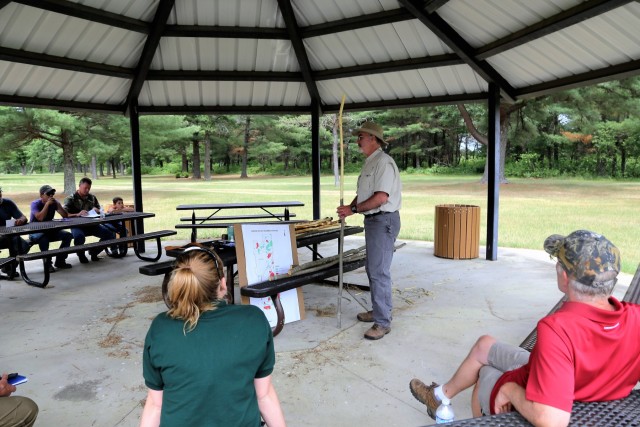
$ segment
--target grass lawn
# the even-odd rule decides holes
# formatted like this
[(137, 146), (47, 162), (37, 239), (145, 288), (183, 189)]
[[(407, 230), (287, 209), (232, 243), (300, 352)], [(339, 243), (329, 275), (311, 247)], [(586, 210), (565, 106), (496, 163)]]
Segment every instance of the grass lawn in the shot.
[[(640, 260), (640, 251), (637, 210), (640, 205), (640, 182), (602, 180), (592, 181), (577, 179), (511, 179), (509, 184), (501, 185), (500, 197), (498, 243), (502, 247), (541, 249), (544, 238), (553, 233), (565, 234), (577, 229), (588, 229), (604, 234), (622, 250), (623, 272), (633, 274)], [(305, 207), (292, 209), (299, 219), (312, 219), (311, 177), (255, 177), (240, 179), (235, 176), (215, 176), (211, 182), (195, 181), (167, 176), (144, 176), (142, 180), (143, 187), (144, 211), (156, 213), (156, 217), (145, 221), (145, 230), (173, 229), (181, 216), (189, 216), (187, 211), (178, 212), (174, 209), (178, 204), (298, 200), (305, 203)], [(435, 205), (453, 203), (479, 205), (481, 209), (481, 245), (485, 245), (487, 186), (478, 183), (479, 177), (403, 175), (403, 206), (401, 211), (402, 227), (399, 238), (433, 241)], [(44, 184), (50, 184), (61, 193), (63, 178), (61, 174), (49, 175), (43, 174), (27, 176), (1, 175), (0, 180), (4, 197), (13, 199), (28, 217), (29, 202), (38, 197), (38, 188)], [(104, 205), (117, 195), (122, 196), (127, 204), (133, 202), (131, 177), (104, 177), (94, 181), (92, 191)], [(333, 176), (323, 176), (321, 180), (321, 217), (334, 216), (340, 198), (339, 187), (335, 187)], [(357, 175), (347, 175), (345, 179), (345, 202), (349, 202), (355, 195)], [(222, 230), (200, 230), (199, 238), (219, 234)], [(362, 216), (348, 217), (349, 225), (362, 225)], [(179, 230), (177, 239), (189, 240), (188, 230)]]

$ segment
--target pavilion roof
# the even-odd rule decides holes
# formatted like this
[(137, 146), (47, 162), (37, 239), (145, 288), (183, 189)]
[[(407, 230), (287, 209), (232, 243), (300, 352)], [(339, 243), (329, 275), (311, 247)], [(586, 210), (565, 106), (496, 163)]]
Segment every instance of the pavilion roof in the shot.
[(0, 104), (122, 113), (135, 104), (140, 114), (186, 113), (308, 113), (314, 104), (325, 112), (337, 111), (342, 95), (346, 95), (346, 109), (357, 110), (481, 101), (486, 99), (489, 83), (499, 86), (503, 99), (510, 102), (582, 85), (640, 74), (640, 2), (625, 0), (189, 0), (0, 0)]

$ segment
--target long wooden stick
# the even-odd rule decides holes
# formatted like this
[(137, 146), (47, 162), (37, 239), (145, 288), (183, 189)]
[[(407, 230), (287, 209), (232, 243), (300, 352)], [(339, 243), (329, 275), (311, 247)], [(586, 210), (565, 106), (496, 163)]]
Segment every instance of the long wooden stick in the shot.
[[(343, 286), (343, 252), (344, 238), (345, 218), (343, 217), (340, 222), (339, 252), (339, 289), (337, 305), (337, 318), (338, 328), (341, 329), (341, 306)], [(344, 206), (344, 149), (343, 134), (342, 117), (344, 105), (346, 97), (343, 93), (338, 116), (340, 140), (340, 206)]]

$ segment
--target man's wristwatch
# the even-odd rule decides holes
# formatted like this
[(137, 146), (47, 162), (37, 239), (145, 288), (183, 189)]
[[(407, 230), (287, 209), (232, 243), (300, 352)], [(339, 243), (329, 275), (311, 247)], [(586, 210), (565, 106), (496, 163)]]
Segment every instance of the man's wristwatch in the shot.
[(353, 214), (357, 213), (357, 206), (355, 205), (351, 205), (350, 208), (352, 213), (355, 213)]

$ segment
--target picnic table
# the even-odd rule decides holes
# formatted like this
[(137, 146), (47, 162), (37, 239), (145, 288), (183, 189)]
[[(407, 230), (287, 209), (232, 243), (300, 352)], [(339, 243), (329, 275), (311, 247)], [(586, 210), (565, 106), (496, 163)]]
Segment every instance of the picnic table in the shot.
[[(80, 217), (56, 219), (49, 221), (27, 223), (21, 226), (5, 227), (0, 227), (0, 236), (11, 237), (72, 228), (86, 228), (101, 224), (106, 224), (124, 221), (131, 221), (133, 225), (132, 235), (124, 238), (114, 239), (80, 245), (74, 245), (67, 248), (53, 249), (41, 252), (18, 255), (14, 259), (19, 265), (22, 278), (27, 284), (38, 287), (44, 287), (48, 284), (50, 273), (46, 266), (47, 259), (63, 254), (76, 253), (92, 249), (103, 249), (118, 245), (123, 250), (118, 254), (110, 254), (115, 257), (121, 257), (126, 255), (128, 243), (135, 243), (153, 239), (157, 239), (158, 253), (153, 257), (143, 255), (143, 250), (134, 245), (134, 252), (138, 258), (148, 261), (157, 261), (161, 255), (160, 238), (176, 234), (175, 230), (164, 230), (148, 233), (137, 233), (137, 222), (156, 215), (152, 213), (138, 212), (124, 212), (126, 213), (110, 214), (103, 217)], [(25, 261), (35, 260), (42, 259), (44, 267), (44, 279), (40, 281), (31, 279), (26, 270)], [(12, 269), (15, 270), (15, 263)]]
[[(182, 223), (175, 226), (176, 229), (191, 229), (191, 242), (197, 242), (197, 230), (203, 228), (226, 228), (241, 221), (254, 221), (263, 219), (290, 222), (292, 217), (296, 215), (289, 212), (289, 208), (294, 207), (303, 207), (304, 203), (297, 201), (282, 201), (280, 202), (258, 202), (187, 204), (177, 206), (175, 210), (191, 210), (193, 214), (189, 217), (183, 217), (179, 219)], [(254, 210), (259, 212), (250, 214), (216, 215), (222, 211), (230, 211), (231, 210)], [(204, 211), (213, 211), (201, 216), (196, 216), (196, 211)], [(284, 208), (283, 212), (279, 213), (274, 210), (277, 208)], [(187, 225), (183, 222), (189, 222)]]
[[(633, 390), (629, 396), (623, 399), (603, 402), (574, 402), (569, 427), (597, 426), (601, 427), (612, 426), (610, 427), (640, 426), (640, 390)], [(467, 419), (453, 422), (448, 426), (465, 427), (532, 427), (529, 422), (517, 412), (508, 413)]]

